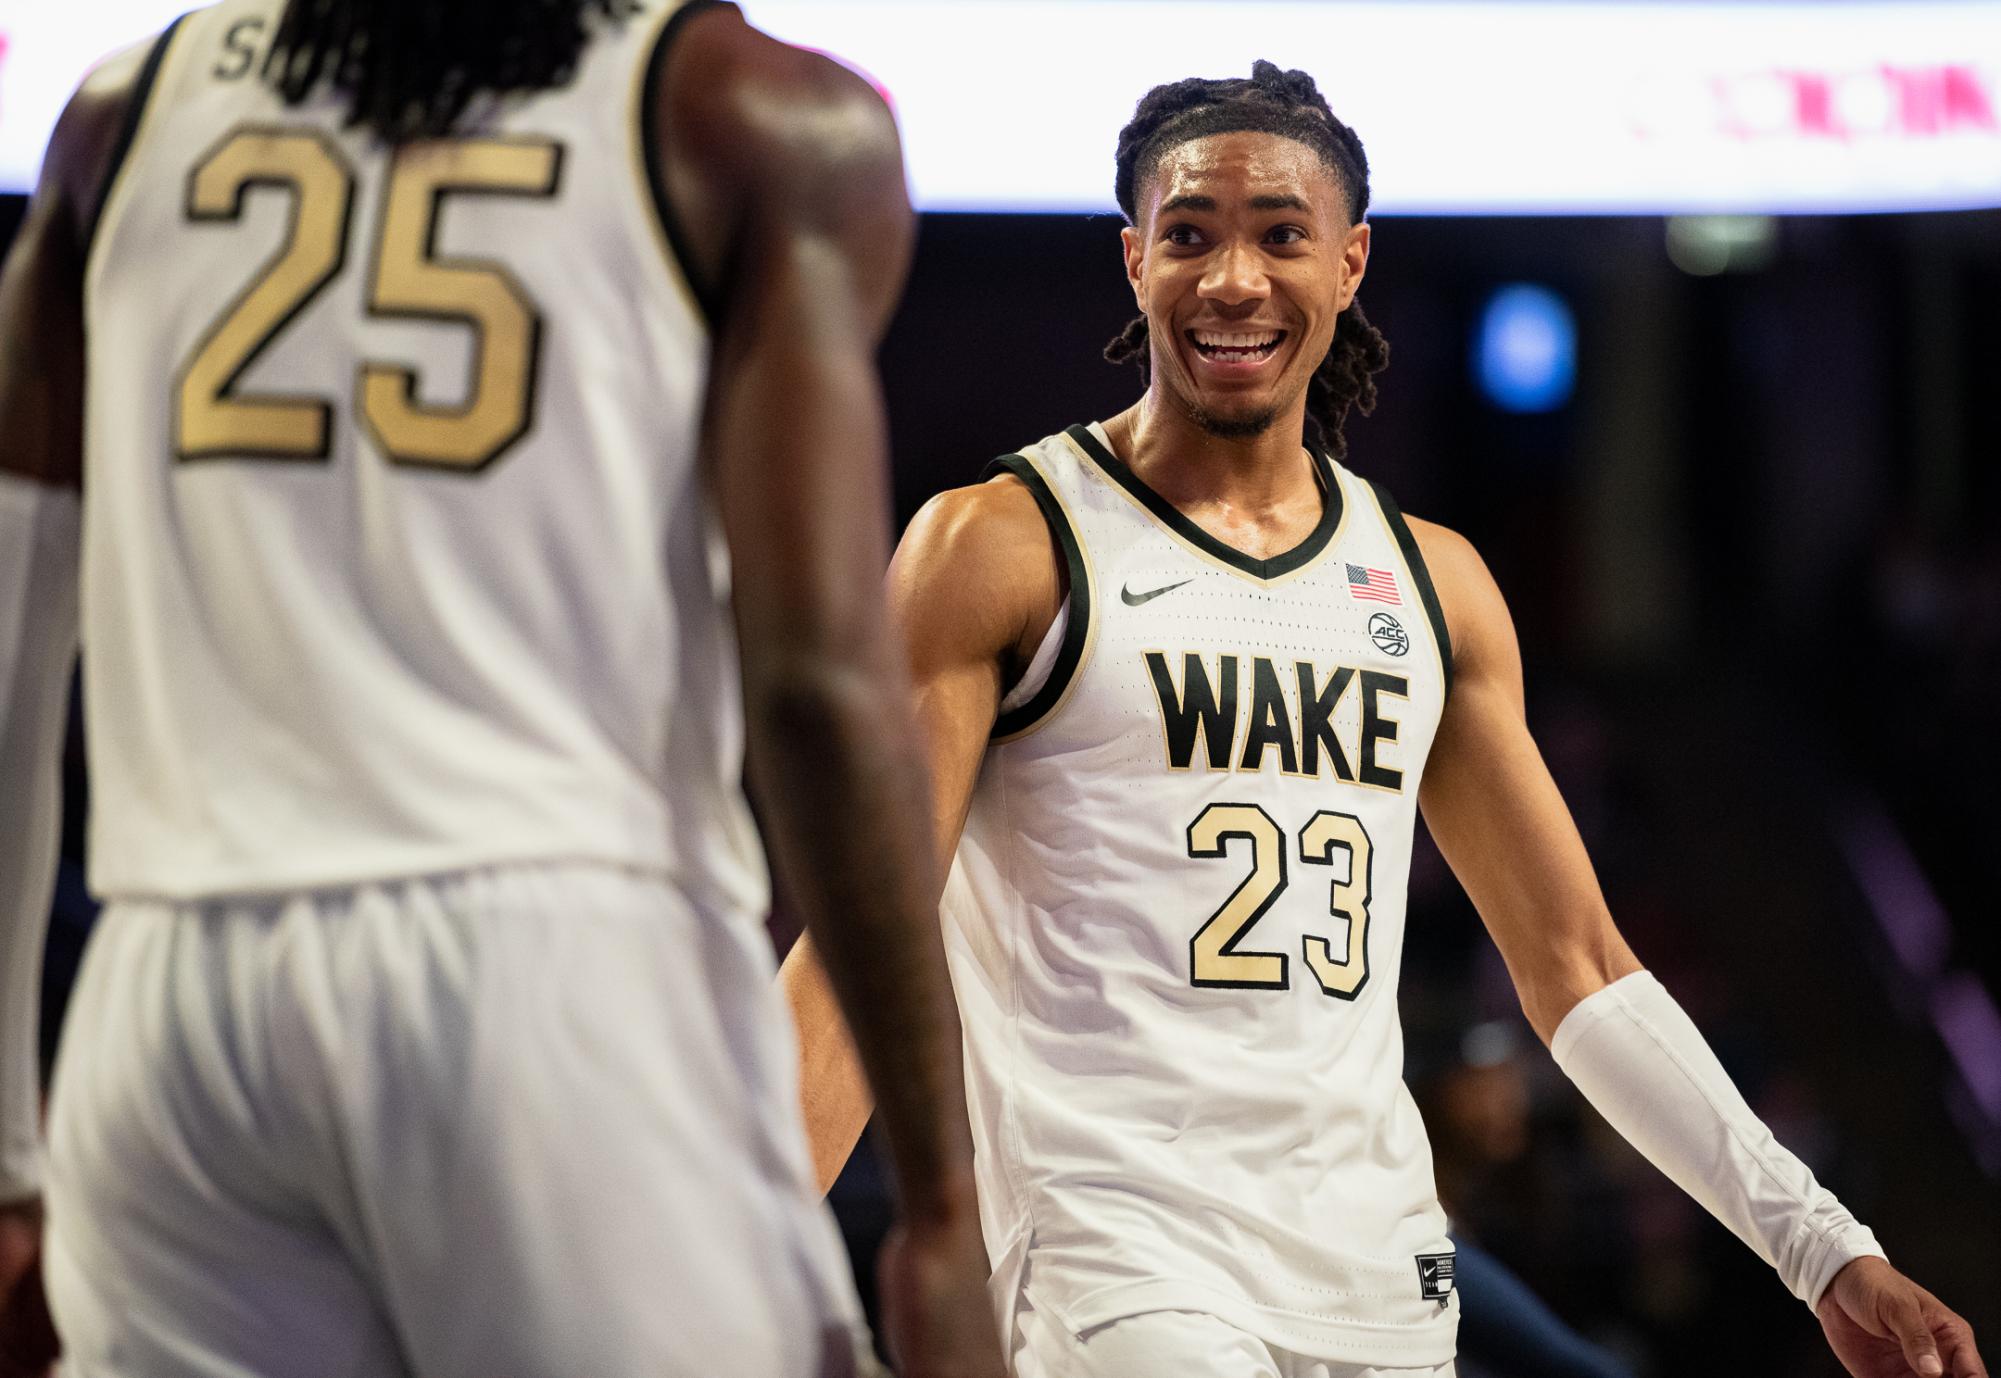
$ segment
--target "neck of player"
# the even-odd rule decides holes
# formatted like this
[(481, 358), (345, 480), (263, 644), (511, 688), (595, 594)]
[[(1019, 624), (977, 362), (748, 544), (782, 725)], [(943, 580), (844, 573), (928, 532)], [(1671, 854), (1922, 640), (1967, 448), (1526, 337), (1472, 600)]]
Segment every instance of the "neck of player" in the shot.
[(1303, 394), (1258, 434), (1240, 437), (1217, 436), (1199, 425), (1176, 400), (1154, 386), (1132, 406), (1103, 423), (1113, 452), (1149, 487), (1214, 535), (1252, 554), (1274, 553), (1302, 540), (1320, 519), (1324, 501), (1311, 460), (1301, 441), (1306, 404)]

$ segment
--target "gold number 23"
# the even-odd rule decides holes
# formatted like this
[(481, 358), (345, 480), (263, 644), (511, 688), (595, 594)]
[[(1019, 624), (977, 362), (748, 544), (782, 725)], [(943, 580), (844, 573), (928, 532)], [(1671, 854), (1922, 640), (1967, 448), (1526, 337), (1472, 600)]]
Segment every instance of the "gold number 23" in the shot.
[[(475, 359), (469, 396), (457, 406), (420, 403), (414, 370), (371, 361), (360, 365), (356, 394), (361, 422), (393, 463), (473, 472), (497, 459), (531, 425), (540, 315), (516, 278), (499, 262), (439, 256), (434, 242), (442, 201), (451, 192), (548, 198), (557, 192), (561, 145), (541, 139), (467, 138), (408, 143), (393, 154), (368, 284), (367, 308), (370, 316), (460, 323), (473, 330)], [(248, 126), (231, 134), (198, 165), (189, 183), (186, 213), (190, 221), (238, 221), (247, 189), (263, 186), (284, 189), (292, 199), (285, 241), (198, 342), (179, 376), (175, 428), (178, 459), (239, 458), (321, 461), (329, 455), (332, 407), (322, 398), (238, 392), (237, 382), (277, 336), (341, 272), (346, 259), (355, 182), (351, 166), (337, 145), (321, 132)]]
[[(1217, 803), (1207, 806), (1188, 828), (1188, 854), (1195, 858), (1225, 858), (1228, 840), (1249, 842), (1253, 870), (1192, 937), (1190, 943), (1191, 983), (1203, 987), (1284, 989), (1289, 986), (1287, 953), (1239, 950), (1239, 944), (1288, 885), (1284, 831), (1263, 809), (1253, 804)], [(1316, 813), (1299, 834), (1301, 862), (1332, 867), (1336, 848), (1348, 853), (1348, 876), (1331, 882), (1330, 915), (1347, 920), (1347, 937), (1339, 958), (1328, 938), (1308, 933), (1303, 939), (1303, 958), (1324, 994), (1353, 1001), (1367, 982), (1369, 906), (1371, 898), (1372, 843), (1360, 820), (1352, 815), (1324, 810)]]

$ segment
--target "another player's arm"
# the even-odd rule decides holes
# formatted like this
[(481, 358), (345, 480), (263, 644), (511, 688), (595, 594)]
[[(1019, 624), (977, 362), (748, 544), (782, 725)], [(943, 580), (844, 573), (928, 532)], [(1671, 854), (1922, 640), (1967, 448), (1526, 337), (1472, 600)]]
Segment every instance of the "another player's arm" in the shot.
[[(1007, 477), (939, 495), (918, 513), (900, 544), (888, 578), (891, 613), (907, 645), (920, 729), (931, 776), (933, 832), (938, 857), (949, 858), (956, 848), (1008, 675), (1024, 666), (1053, 619), (1064, 594), (1048, 529), (1028, 490), (1017, 479)], [(825, 968), (809, 934), (788, 955), (779, 979), (793, 1012), (800, 1047), (802, 1104), (819, 1184), (823, 1192), (839, 1174), (869, 1118), (873, 1101), (832, 995)]]
[(1987, 1378), (1966, 1323), (1882, 1260), (1872, 1238), (1757, 1121), (1687, 1017), (1641, 966), (1615, 926), (1578, 833), (1526, 727), (1520, 655), (1512, 621), (1497, 586), (1469, 542), (1442, 527), (1413, 519), (1411, 525), (1439, 591), (1454, 649), (1454, 682), (1423, 776), (1420, 799), (1429, 829), (1480, 913), (1506, 962), (1528, 1019), (1587, 1098), (1644, 1154), (1779, 1270), (1790, 1288), (1815, 1308), (1839, 1357), (1858, 1378), (1910, 1373)]
[[(0, 1314), (30, 1333), (40, 1324), (28, 1307), (8, 1303), (39, 1249), (39, 1102), (37, 1046), (40, 972), (60, 830), (60, 765), (67, 687), (77, 645), (84, 366), (82, 287), (87, 233), (131, 96), (132, 62), (112, 62), (87, 81), (66, 107), (45, 153), (41, 179), (0, 275)], [(0, 1333), (0, 1349), (16, 1338)]]
[(906, 1219), (881, 1264), (887, 1328), (904, 1372), (936, 1378), (1000, 1374), (973, 1193), (956, 1016), (932, 903), (936, 869), (906, 675), (879, 584), (888, 549), (887, 426), (874, 357), (906, 274), (914, 231), (894, 122), (868, 83), (823, 58), (765, 39), (727, 8), (689, 18), (655, 96), (667, 194), (685, 231), (691, 276), (713, 306), (714, 341), (702, 441), (731, 556), (751, 773), (775, 864), (822, 944), (880, 1101)]

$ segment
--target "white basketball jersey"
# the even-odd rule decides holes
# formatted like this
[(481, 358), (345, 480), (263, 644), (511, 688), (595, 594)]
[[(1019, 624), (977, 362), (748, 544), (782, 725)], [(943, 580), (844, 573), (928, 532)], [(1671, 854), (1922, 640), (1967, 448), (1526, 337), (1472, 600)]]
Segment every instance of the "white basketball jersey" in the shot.
[(1006, 701), (979, 779), (945, 899), (947, 941), (966, 1036), (983, 1222), (1003, 1289), (1025, 1269), (1028, 1296), (1075, 1332), (1139, 1311), (1207, 1311), (1298, 1354), (1387, 1367), (1435, 1366), (1452, 1359), (1457, 1321), (1450, 1252), (1423, 1126), (1403, 1082), (1397, 990), (1418, 782), (1446, 697), (1451, 653), (1434, 591), (1404, 520), (1382, 491), (1316, 454), (1325, 514), (1300, 547), (1270, 559), (1250, 559), (1201, 531), (1119, 462), (1096, 427), (1076, 427), (997, 463), (1031, 488), (1068, 567), (1069, 601), (1029, 673)]
[(738, 789), (743, 734), (723, 550), (696, 460), (709, 348), (706, 324), (669, 246), (670, 221), (653, 193), (643, 101), (681, 10), (657, 6), (592, 38), (566, 87), (477, 107), (455, 137), (393, 149), (347, 121), (347, 99), (329, 89), (288, 108), (259, 77), (281, 0), (227, 0), (182, 18), (151, 51), (128, 141), (93, 239), (87, 279), (88, 382), (84, 634), (94, 795), (91, 877), (101, 895), (184, 897), (341, 884), (530, 859), (587, 859), (670, 874), (696, 899), (761, 914), (766, 874)]

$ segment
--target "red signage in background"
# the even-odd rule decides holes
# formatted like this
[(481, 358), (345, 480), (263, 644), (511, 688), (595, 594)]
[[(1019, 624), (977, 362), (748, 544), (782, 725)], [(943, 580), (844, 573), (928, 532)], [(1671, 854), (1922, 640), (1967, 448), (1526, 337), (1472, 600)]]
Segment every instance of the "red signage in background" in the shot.
[[(1167, 71), (1240, 70), (1265, 53), (1256, 34), (1284, 33), (1286, 51), (1338, 91), (1383, 153), (1378, 198), (1384, 212), (1475, 214), (1887, 211), (2001, 206), (2001, 0), (1867, 0), (1809, 5), (1790, 0), (1522, 0), (1505, 5), (1466, 0), (1420, 5), (1381, 0), (1312, 5), (1289, 0), (954, 0), (948, 53), (910, 0), (742, 0), (751, 20), (790, 44), (831, 52), (888, 98), (893, 87), (915, 202), (927, 210), (1111, 211), (1104, 161), (1137, 96)], [(91, 59), (157, 30), (194, 0), (0, 0), (0, 194), (31, 188), (49, 130)], [(1024, 70), (1070, 93), (1062, 102), (1022, 99)], [(1367, 59), (1368, 52), (1423, 53), (1422, 69)], [(1535, 148), (1535, 158), (1505, 157), (1508, 147)], [(1051, 49), (1049, 25), (1060, 24), (1065, 42)], [(1495, 112), (1469, 131), (1467, 112)], [(1198, 11), (1217, 23), (1180, 22)]]
[(1703, 133), (1741, 140), (1790, 139), (1838, 140), (1927, 138), (1970, 133), (2001, 134), (1995, 74), (1970, 64), (1883, 65), (1832, 71), (1773, 69), (1707, 77), (1705, 99), (1659, 101), (1660, 89), (1652, 93), (1657, 101), (1634, 123), (1635, 133), (1652, 136)]
[(1969, 66), (1894, 67), (1886, 64), (1872, 71), (1832, 74), (1803, 72), (1778, 74), (1791, 84), (1797, 134), (1843, 139), (1874, 135), (1922, 137), (1968, 130), (1995, 130), (1994, 101), (1980, 72)]
[(1997, 128), (1994, 94), (1980, 72), (1966, 66), (1945, 67), (1907, 71), (1886, 67), (1886, 73), (1898, 83), (1906, 132), (1914, 134), (1943, 133), (1959, 128), (1975, 128), (1992, 131)]

